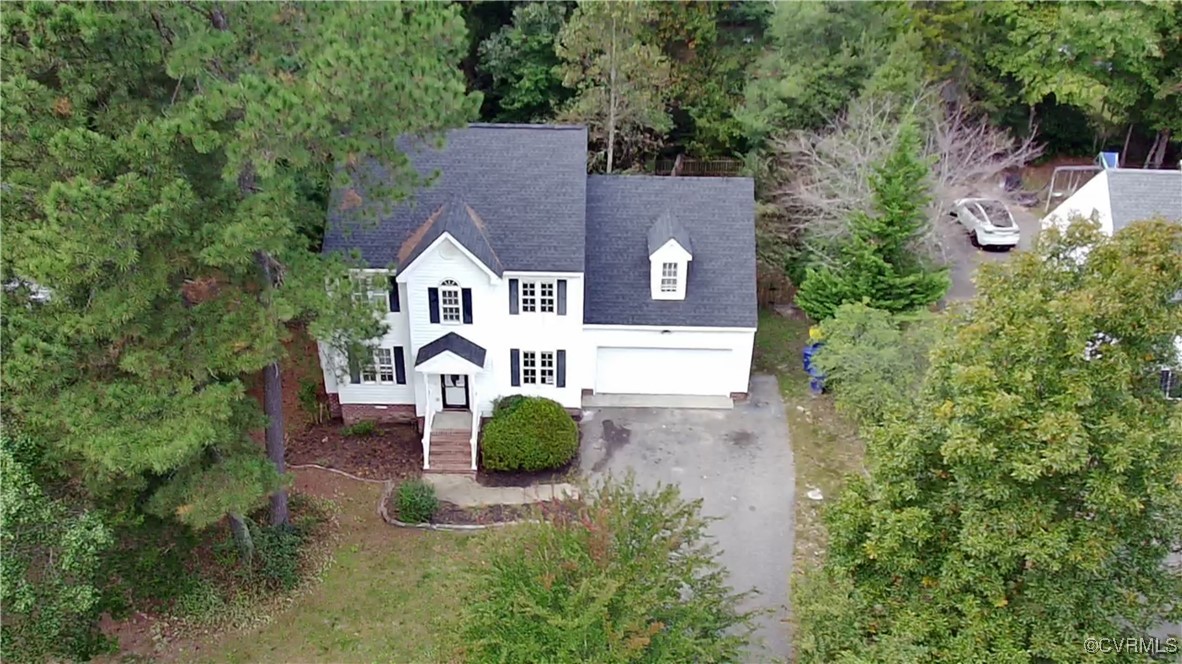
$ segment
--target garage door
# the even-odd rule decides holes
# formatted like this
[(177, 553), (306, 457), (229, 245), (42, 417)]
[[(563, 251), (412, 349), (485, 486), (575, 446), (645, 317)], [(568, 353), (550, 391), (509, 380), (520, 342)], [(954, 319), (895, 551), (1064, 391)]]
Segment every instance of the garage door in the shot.
[(595, 392), (603, 394), (728, 395), (725, 378), (731, 368), (732, 350), (626, 348), (602, 347), (598, 349)]

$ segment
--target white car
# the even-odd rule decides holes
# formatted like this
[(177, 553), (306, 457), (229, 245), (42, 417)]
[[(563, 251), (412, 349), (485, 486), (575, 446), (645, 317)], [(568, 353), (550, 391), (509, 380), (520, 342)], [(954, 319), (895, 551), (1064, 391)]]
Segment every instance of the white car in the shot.
[(998, 247), (1010, 249), (1018, 245), (1020, 237), (1020, 231), (1010, 212), (1004, 203), (995, 199), (983, 198), (964, 198), (955, 201), (951, 215), (955, 217), (968, 233), (974, 246), (983, 247)]

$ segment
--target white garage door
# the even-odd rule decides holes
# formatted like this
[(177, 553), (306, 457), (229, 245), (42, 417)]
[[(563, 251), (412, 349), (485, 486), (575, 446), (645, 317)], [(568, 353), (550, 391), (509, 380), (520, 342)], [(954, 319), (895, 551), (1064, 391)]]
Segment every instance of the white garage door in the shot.
[(726, 379), (732, 358), (732, 350), (627, 348), (602, 347), (598, 349), (595, 392), (601, 394), (719, 395), (728, 395)]

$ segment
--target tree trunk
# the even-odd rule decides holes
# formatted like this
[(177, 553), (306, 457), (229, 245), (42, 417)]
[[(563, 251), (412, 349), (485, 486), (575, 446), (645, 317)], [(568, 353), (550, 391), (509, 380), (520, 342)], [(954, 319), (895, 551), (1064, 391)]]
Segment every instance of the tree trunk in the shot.
[(1036, 117), (1036, 107), (1034, 104), (1030, 104), (1029, 107), (1027, 134), (1027, 136), (1032, 135), (1034, 130)]
[(1171, 132), (1169, 129), (1163, 129), (1158, 131), (1150, 150), (1145, 161), (1144, 168), (1160, 169), (1164, 160)]
[(228, 514), (230, 528), (233, 538), (238, 549), (241, 561), (245, 564), (250, 564), (254, 551), (254, 546), (252, 537), (244, 518), (241, 514), (233, 513)]
[[(264, 411), (268, 421), (265, 436), (267, 455), (281, 476), (285, 473), (285, 451), (284, 416), (282, 398), (282, 382), (279, 361), (275, 360), (264, 369)], [(289, 518), (287, 489), (281, 489), (272, 494), (270, 501), (271, 524), (275, 526), (287, 524)], [(264, 278), (263, 289), (268, 307), (270, 298), (269, 292), (274, 286), (270, 257), (264, 252), (256, 252), (256, 258)]]
[(1130, 123), (1126, 135), (1121, 152), (1120, 153), (1118, 167), (1124, 167), (1126, 163), (1127, 153), (1129, 144), (1134, 127), (1134, 123)]
[(616, 111), (617, 97), (616, 80), (617, 74), (616, 51), (616, 19), (613, 13), (612, 21), (609, 60), (610, 64), (609, 77), (609, 108), (608, 131), (607, 162), (606, 173), (612, 174), (614, 158), (614, 148), (616, 129)]

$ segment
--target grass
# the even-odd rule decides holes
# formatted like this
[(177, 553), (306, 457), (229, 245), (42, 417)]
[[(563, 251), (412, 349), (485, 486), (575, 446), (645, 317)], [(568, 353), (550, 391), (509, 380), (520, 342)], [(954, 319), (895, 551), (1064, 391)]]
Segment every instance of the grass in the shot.
[[(801, 365), (801, 353), (808, 340), (809, 321), (801, 314), (796, 317), (787, 317), (765, 309), (760, 315), (759, 326), (756, 336), (754, 364), (757, 371), (777, 375), (787, 411), (796, 471), (795, 548), (793, 569), (796, 573), (818, 564), (823, 559), (826, 543), (826, 533), (821, 517), (824, 505), (837, 495), (847, 474), (863, 472), (865, 449), (853, 425), (836, 413), (832, 398), (827, 395), (813, 397), (808, 387), (808, 378)], [(809, 490), (821, 490), (823, 500), (817, 501), (808, 497)]]
[(360, 662), (391, 661), (421, 663), (458, 661), (452, 623), (461, 609), (466, 594), (462, 570), (478, 557), (487, 535), (399, 530), (382, 522), (374, 510), (380, 494), (378, 485), (341, 481), (333, 498), (340, 507), (341, 535), (335, 554), (335, 561), (324, 573), (322, 579), (294, 598), (291, 605), (262, 628), (224, 633), (172, 653), (182, 660), (212, 662)]

